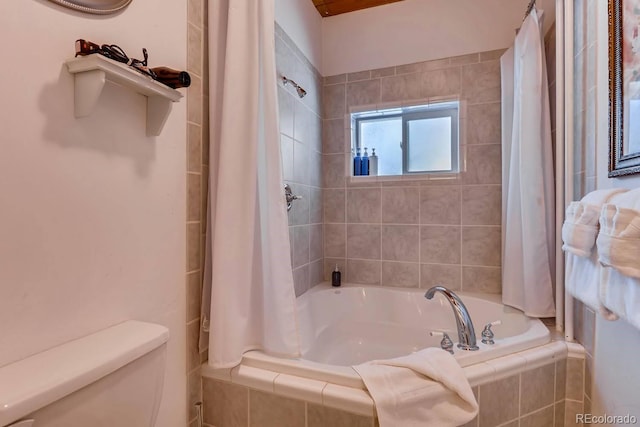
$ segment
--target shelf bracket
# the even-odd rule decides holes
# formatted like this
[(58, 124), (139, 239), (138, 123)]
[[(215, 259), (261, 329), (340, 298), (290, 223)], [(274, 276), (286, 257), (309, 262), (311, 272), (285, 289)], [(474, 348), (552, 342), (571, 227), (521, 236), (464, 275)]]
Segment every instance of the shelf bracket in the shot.
[(75, 83), (74, 91), (75, 113), (75, 117), (78, 118), (89, 116), (93, 111), (101, 94), (106, 82), (106, 74), (103, 70), (95, 69), (74, 75)]

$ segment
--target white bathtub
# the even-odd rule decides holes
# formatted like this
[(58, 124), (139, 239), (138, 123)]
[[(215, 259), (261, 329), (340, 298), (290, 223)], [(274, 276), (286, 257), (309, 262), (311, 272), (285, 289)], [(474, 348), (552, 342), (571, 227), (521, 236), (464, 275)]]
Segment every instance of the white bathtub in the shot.
[[(255, 350), (245, 354), (241, 365), (349, 387), (363, 389), (364, 385), (360, 378), (350, 366), (371, 360), (397, 357), (431, 346), (439, 346), (440, 338), (429, 336), (430, 331), (446, 331), (456, 344), (458, 336), (453, 311), (448, 301), (439, 292), (431, 301), (424, 298), (425, 289), (401, 289), (377, 286), (345, 285), (339, 288), (333, 288), (328, 284), (320, 284), (297, 299), (300, 328), (302, 357), (298, 359), (280, 359)], [(499, 301), (499, 296), (473, 295), (460, 292), (459, 295), (467, 307), (475, 327), (479, 351), (464, 351), (454, 347), (455, 355), (461, 366), (469, 366), (542, 345), (550, 341), (549, 330), (539, 320), (527, 317), (517, 310), (502, 305)], [(503, 324), (494, 327), (495, 345), (482, 344), (480, 335), (485, 324), (498, 320)]]

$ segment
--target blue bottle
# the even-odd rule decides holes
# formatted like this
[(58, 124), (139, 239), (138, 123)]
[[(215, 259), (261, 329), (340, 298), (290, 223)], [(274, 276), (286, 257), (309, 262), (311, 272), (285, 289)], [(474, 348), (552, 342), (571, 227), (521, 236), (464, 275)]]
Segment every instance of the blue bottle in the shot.
[(358, 176), (361, 175), (361, 171), (362, 159), (360, 155), (360, 149), (356, 149), (356, 155), (354, 158), (354, 163), (353, 170), (354, 176)]
[(369, 175), (369, 158), (367, 153), (367, 149), (366, 146), (364, 149), (364, 153), (361, 160), (361, 175)]

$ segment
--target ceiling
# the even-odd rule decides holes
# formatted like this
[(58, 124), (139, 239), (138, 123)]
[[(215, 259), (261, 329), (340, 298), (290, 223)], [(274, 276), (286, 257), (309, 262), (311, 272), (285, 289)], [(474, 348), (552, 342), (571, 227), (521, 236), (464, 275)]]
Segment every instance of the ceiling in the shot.
[(396, 2), (402, 0), (311, 0), (322, 17), (327, 17), (359, 10), (383, 5)]

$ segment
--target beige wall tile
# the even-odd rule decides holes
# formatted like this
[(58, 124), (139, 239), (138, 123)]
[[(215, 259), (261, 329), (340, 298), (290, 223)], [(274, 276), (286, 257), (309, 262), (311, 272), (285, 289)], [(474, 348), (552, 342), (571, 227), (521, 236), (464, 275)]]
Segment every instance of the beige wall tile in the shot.
[(324, 252), (326, 256), (333, 258), (345, 258), (347, 255), (347, 228), (346, 224), (324, 224)]
[(461, 229), (457, 226), (422, 226), (420, 229), (420, 262), (425, 263), (460, 264), (461, 247), (460, 243)]
[(520, 427), (540, 427), (553, 426), (554, 420), (554, 405), (550, 405), (550, 406), (538, 411), (524, 417), (520, 421)]
[(564, 400), (566, 395), (566, 375), (567, 359), (563, 359), (556, 362), (556, 385), (555, 396), (556, 402)]
[(323, 221), (323, 192), (322, 188), (314, 187), (310, 187), (309, 191), (310, 195), (310, 201), (309, 199), (310, 207), (310, 224), (321, 224)]
[(322, 119), (301, 102), (298, 100), (294, 100), (294, 139), (307, 145), (311, 150), (322, 151)]
[(250, 406), (249, 411), (250, 427), (305, 427), (305, 402), (287, 398), (268, 393), (252, 390), (250, 392)]
[(328, 154), (345, 153), (349, 151), (345, 142), (345, 122), (343, 118), (337, 118), (339, 119), (324, 120), (323, 125), (323, 154)]
[(347, 76), (347, 81), (351, 82), (356, 81), (363, 80), (367, 80), (371, 78), (371, 72), (368, 70), (364, 71), (359, 71), (361, 72), (348, 73)]
[(187, 125), (188, 132), (187, 139), (187, 172), (193, 172), (200, 173), (202, 169), (203, 158), (202, 157), (202, 131), (201, 127), (195, 124), (189, 123)]
[(200, 78), (194, 75), (195, 76), (191, 76), (191, 84), (187, 91), (187, 121), (197, 124), (202, 124), (203, 107), (202, 102), (202, 82)]
[(570, 400), (565, 400), (565, 427), (582, 427), (584, 423), (580, 422), (576, 422), (576, 415), (579, 414), (584, 413), (583, 407), (583, 403)]
[(290, 227), (290, 232), (292, 233), (293, 249), (293, 267), (296, 268), (309, 263), (309, 244), (310, 240), (309, 231), (309, 226), (304, 225), (302, 226), (298, 226)]
[(497, 144), (501, 143), (501, 102), (487, 103), (467, 106), (468, 122), (466, 144)]
[(551, 419), (553, 419), (553, 407), (551, 406), (554, 402), (555, 376), (555, 364), (554, 363), (531, 370), (521, 373), (520, 407), (520, 414), (527, 414), (548, 406), (551, 408)]
[(461, 72), (459, 67), (454, 67), (445, 69), (429, 71), (422, 73), (421, 76), (422, 81), (421, 84), (421, 97), (443, 96), (454, 95), (459, 95), (461, 91)]
[(248, 424), (248, 418), (249, 390), (245, 387), (234, 384), (203, 378), (203, 393), (204, 401), (203, 414), (205, 423), (218, 426), (241, 427), (246, 427)]
[(554, 405), (554, 409), (555, 413), (554, 416), (555, 420), (554, 427), (564, 427), (565, 425), (565, 401), (563, 400)]
[(467, 265), (500, 266), (500, 258), (501, 232), (500, 227), (488, 226), (470, 226), (466, 227), (462, 227), (462, 264)]
[(356, 106), (369, 105), (377, 103), (380, 101), (381, 88), (380, 79), (375, 79), (371, 80), (366, 80), (358, 82), (348, 83), (347, 86), (347, 106)]
[(285, 135), (281, 135), (280, 142), (283, 173), (283, 179), (286, 181), (294, 181), (294, 144), (293, 139)]
[(480, 60), (481, 62), (494, 60), (499, 60), (504, 53), (505, 53), (507, 49), (499, 49), (495, 50), (482, 52), (480, 54)]
[(419, 72), (424, 70), (424, 62), (418, 62), (416, 63), (400, 65), (396, 66), (396, 74), (398, 75), (403, 74), (414, 73)]
[(314, 150), (309, 150), (309, 184), (314, 187), (318, 188), (322, 187), (323, 180), (322, 169), (322, 161), (323, 157), (321, 153)]
[(399, 75), (391, 77), (386, 77), (381, 79), (381, 102), (389, 102), (406, 100), (417, 99), (421, 98), (422, 94), (422, 82), (420, 74), (409, 74), (405, 75)]
[(470, 103), (493, 102), (500, 101), (501, 95), (500, 62), (496, 60), (483, 62), (476, 64), (466, 65), (462, 67), (462, 99), (468, 100)]
[(463, 182), (466, 184), (501, 184), (501, 146), (498, 144), (491, 144), (487, 145), (471, 145), (466, 147), (466, 170), (463, 174)]
[(309, 289), (316, 285), (324, 281), (324, 262), (323, 258), (318, 260), (310, 263), (309, 266)]
[(373, 417), (366, 417), (327, 407), (309, 403), (307, 406), (307, 427), (372, 427), (373, 423)]
[(323, 155), (324, 162), (323, 163), (323, 174), (324, 178), (323, 183), (324, 188), (345, 188), (345, 154), (332, 154), (330, 155)]
[(584, 359), (568, 358), (567, 361), (566, 398), (578, 401), (582, 401), (584, 392)]
[(293, 270), (293, 276), (295, 293), (296, 297), (301, 295), (308, 290), (310, 286), (309, 277), (309, 263), (302, 266)]
[(501, 267), (488, 267), (462, 266), (462, 291), (500, 294), (502, 290), (501, 283)]
[(380, 255), (381, 229), (379, 225), (367, 225), (347, 224), (347, 258), (370, 259), (380, 260)]
[(187, 322), (198, 319), (200, 318), (201, 302), (202, 286), (201, 271), (196, 271), (191, 273), (187, 274)]
[(501, 225), (501, 207), (502, 199), (501, 186), (497, 185), (489, 186), (462, 186), (462, 225)]
[(452, 290), (461, 290), (462, 278), (462, 267), (459, 265), (433, 264), (421, 264), (420, 281), (420, 287), (426, 289), (438, 285), (444, 286)]
[(370, 189), (353, 189), (347, 190), (347, 222), (352, 223), (380, 223), (381, 217), (381, 190), (377, 188), (372, 188)]
[(342, 223), (346, 222), (346, 191), (341, 189), (324, 189), (324, 219), (325, 223)]
[[(381, 276), (381, 261), (373, 261), (353, 259), (347, 259), (347, 269), (346, 280), (351, 283), (372, 284), (380, 284)], [(328, 277), (330, 278), (331, 274), (329, 273)], [(342, 278), (344, 281), (344, 272)]]
[(387, 286), (410, 287), (415, 288), (419, 287), (419, 263), (399, 262), (382, 261), (382, 285)]
[(463, 55), (450, 58), (450, 63), (452, 66), (456, 66), (470, 64), (479, 62), (479, 58), (480, 54), (478, 53), (473, 53), (471, 54)]
[(289, 93), (286, 89), (281, 86), (278, 86), (278, 95), (279, 117), (279, 128), (281, 133), (293, 138), (294, 134), (294, 100), (293, 95)]
[(419, 219), (420, 188), (416, 187), (410, 188), (385, 188), (381, 189), (382, 219), (382, 223), (413, 224), (417, 224)]
[(202, 195), (201, 186), (201, 175), (194, 173), (187, 173), (187, 221), (200, 221), (202, 213), (201, 212), (202, 204), (201, 199)]
[(381, 256), (383, 260), (396, 261), (404, 261), (417, 262), (419, 259), (419, 226), (403, 225), (383, 225), (381, 228), (381, 241), (382, 243)]
[(323, 245), (324, 241), (323, 236), (323, 224), (317, 224), (309, 226), (309, 261), (317, 261), (323, 257)]
[(593, 361), (593, 357), (587, 352), (585, 359), (584, 385), (584, 390), (585, 396), (591, 399), (592, 397), (592, 385), (594, 370), (593, 366), (594, 362)]
[(424, 71), (439, 70), (437, 69), (449, 68), (451, 65), (451, 59), (449, 58), (443, 58), (441, 59), (437, 59), (424, 62), (422, 67)]
[(189, 0), (187, 4), (188, 9), (187, 10), (187, 21), (197, 26), (202, 27), (204, 23), (203, 22), (203, 0)]
[(459, 187), (453, 187), (447, 186), (443, 187), (437, 186), (432, 187), (424, 187), (420, 189), (420, 224), (460, 224), (461, 214), (461, 191)]
[(199, 367), (200, 365), (199, 343), (200, 331), (200, 324), (199, 319), (197, 319), (187, 324), (186, 329), (187, 333), (186, 334), (187, 338), (186, 342), (187, 348), (187, 373)]
[(306, 145), (300, 142), (294, 140), (294, 156), (293, 173), (294, 171), (293, 181), (297, 183), (302, 184), (309, 185), (310, 173), (310, 156), (309, 151)]
[(200, 229), (200, 223), (191, 223), (187, 225), (187, 272), (195, 271), (200, 269), (201, 259), (201, 244), (200, 240), (201, 236)]
[(377, 78), (382, 77), (393, 76), (395, 73), (395, 67), (386, 67), (388, 68), (383, 68), (379, 69), (371, 70), (371, 78)]
[(187, 45), (187, 69), (190, 73), (194, 73), (199, 76), (203, 76), (202, 62), (203, 58), (203, 36), (201, 28), (197, 27), (191, 23), (187, 25), (187, 36), (188, 40)]
[(323, 118), (326, 119), (339, 118), (343, 117), (346, 112), (346, 84), (335, 84), (337, 85), (324, 86), (323, 93)]
[(340, 83), (345, 83), (346, 81), (346, 74), (338, 74), (340, 75), (336, 75), (324, 77), (324, 84), (326, 85), (330, 85)]
[(480, 396), (479, 427), (495, 427), (502, 423), (515, 419), (518, 415), (518, 400), (513, 397), (518, 395), (519, 385), (519, 376), (515, 375), (507, 378), (480, 386)]

